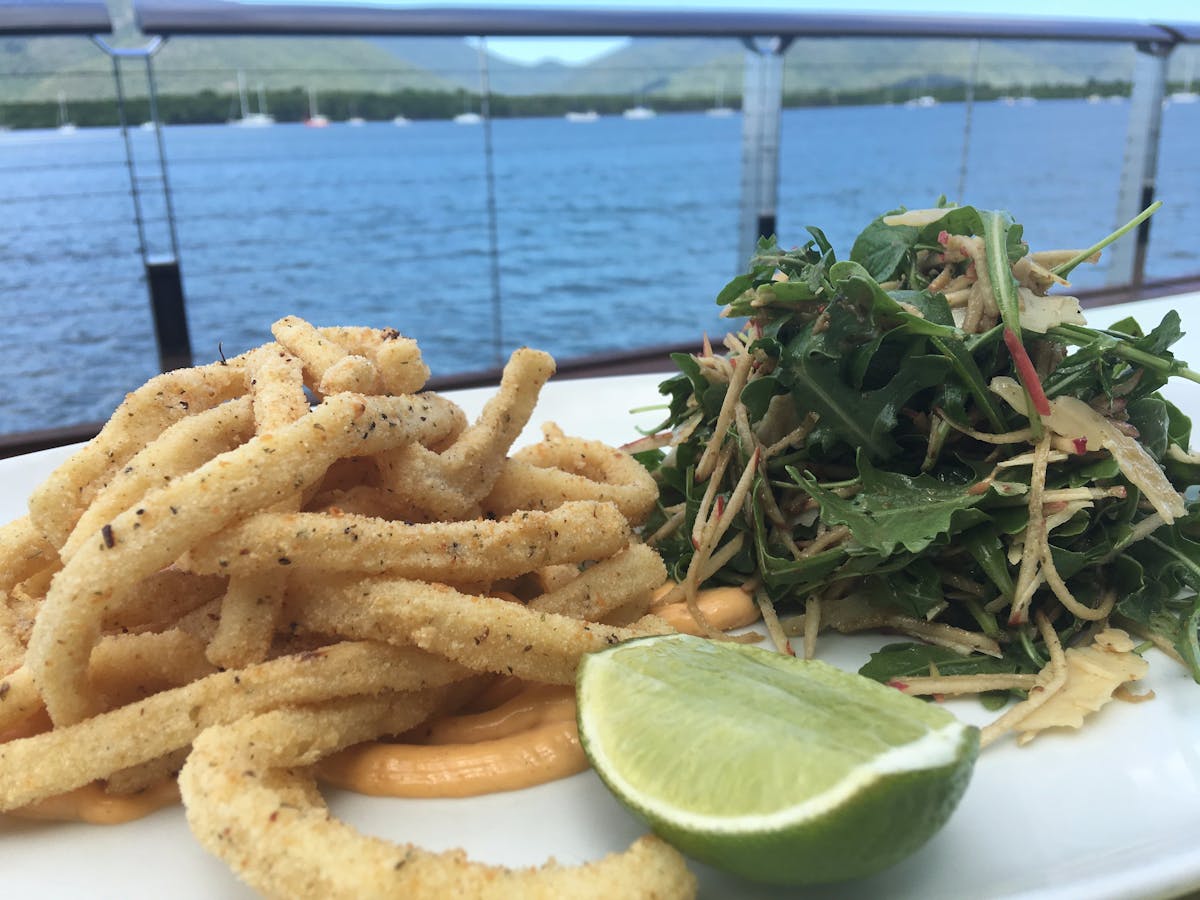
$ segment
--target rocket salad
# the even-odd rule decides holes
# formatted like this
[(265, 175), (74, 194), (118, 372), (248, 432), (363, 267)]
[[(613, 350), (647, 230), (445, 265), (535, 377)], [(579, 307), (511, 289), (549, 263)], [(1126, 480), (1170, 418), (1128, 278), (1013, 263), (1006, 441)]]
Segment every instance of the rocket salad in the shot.
[(658, 480), (661, 502), (645, 532), (691, 605), (700, 585), (737, 584), (754, 591), (771, 637), (788, 653), (800, 639), (808, 656), (820, 630), (884, 629), (916, 639), (887, 645), (862, 670), (872, 677), (899, 684), (928, 675), (977, 677), (982, 689), (1023, 696), (1067, 646), (1083, 646), (1114, 625), (1178, 658), (1200, 682), (1200, 521), (1186, 495), (1200, 480), (1200, 458), (1189, 454), (1190, 420), (1159, 392), (1170, 377), (1200, 378), (1170, 353), (1182, 330), (1174, 311), (1148, 331), (1129, 318), (1107, 329), (1088, 328), (1076, 299), (1062, 292), (1069, 272), (1135, 223), (1085, 251), (1031, 252), (1010, 215), (968, 206), (884, 214), (869, 224), (842, 260), (818, 228), (803, 247), (787, 250), (763, 239), (747, 273), (735, 278), (716, 298), (727, 316), (746, 320), (718, 349), (674, 357), (680, 372), (660, 385), (670, 410), (659, 431), (630, 447)]

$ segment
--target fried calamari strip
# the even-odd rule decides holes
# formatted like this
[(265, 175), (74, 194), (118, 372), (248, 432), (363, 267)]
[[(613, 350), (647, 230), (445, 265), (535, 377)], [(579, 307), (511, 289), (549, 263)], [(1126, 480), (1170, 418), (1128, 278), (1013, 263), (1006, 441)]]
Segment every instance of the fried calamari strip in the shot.
[(0, 593), (6, 592), (58, 558), (55, 547), (41, 535), (29, 516), (24, 516), (0, 527)]
[(430, 375), (430, 370), (423, 360), (416, 341), (401, 335), (393, 329), (376, 329), (360, 327), (326, 327), (318, 329), (322, 335), (334, 341), (351, 353), (368, 358), (374, 363), (379, 381), (379, 392), (389, 394), (402, 394), (415, 393), (423, 389)]
[(61, 546), (88, 505), (116, 472), (143, 447), (179, 419), (201, 412), (242, 394), (244, 390), (243, 360), (238, 359), (195, 368), (178, 370), (157, 376), (127, 396), (97, 436), (57, 468), (33, 493), (29, 502), (30, 516), (39, 532), (54, 546)]
[(263, 434), (291, 424), (309, 411), (309, 402), (304, 390), (302, 362), (278, 346), (268, 345), (249, 353), (246, 367), (247, 387), (252, 402), (254, 433)]
[(519, 450), (507, 461), (482, 505), (486, 513), (505, 516), (518, 509), (551, 509), (569, 500), (591, 500), (614, 502), (632, 525), (642, 524), (653, 508), (659, 494), (652, 476), (630, 455), (600, 442), (570, 437), (556, 437)]
[[(207, 727), (285, 705), (317, 702), (357, 694), (372, 694), (387, 690), (421, 690), (455, 681), (469, 674), (461, 667), (412, 648), (399, 648), (373, 642), (349, 642), (265, 662), (242, 670), (220, 672), (176, 689), (159, 692), (141, 701), (37, 735), (0, 744), (0, 812), (82, 786), (119, 770), (150, 761), (190, 743)], [(133, 733), (140, 737), (135, 741), (122, 739)]]
[(62, 558), (68, 561), (85, 541), (105, 541), (103, 527), (153, 489), (164, 485), (173, 478), (192, 471), (217, 456), (235, 448), (250, 438), (254, 432), (250, 398), (240, 397), (175, 422), (132, 457), (98, 494), (82, 515), (61, 549)]
[(204, 643), (181, 629), (173, 628), (168, 631), (110, 635), (102, 639), (93, 651), (89, 663), (89, 678), (106, 708), (115, 708), (142, 700), (160, 691), (182, 686), (214, 673), (214, 668), (205, 658)]
[(124, 597), (119, 611), (113, 617), (106, 617), (102, 624), (104, 631), (116, 629), (125, 630), (143, 629), (162, 630), (174, 624), (182, 617), (224, 594), (228, 579), (220, 575), (197, 575), (172, 566), (158, 571), (132, 585)]
[(227, 590), (221, 601), (219, 619), (207, 649), (207, 658), (215, 665), (225, 668), (237, 668), (265, 660), (271, 646), (287, 584), (287, 571), (276, 566), (270, 569), (257, 571), (249, 570), (231, 573)]
[(542, 387), (554, 371), (554, 360), (543, 352), (522, 348), (514, 353), (504, 368), (499, 390), (487, 403), (478, 419), (448, 448), (439, 454), (414, 444), (381, 455), (378, 461), (381, 479), (384, 486), (435, 519), (452, 520), (479, 517), (478, 503), (488, 493), (504, 466), (509, 449), (528, 421)]
[(306, 381), (313, 390), (323, 395), (328, 395), (346, 392), (363, 393), (376, 393), (377, 374), (373, 363), (364, 356), (349, 353), (337, 343), (324, 337), (313, 325), (295, 316), (287, 316), (273, 323), (271, 330), (276, 339), (288, 352), (302, 361)]
[(642, 544), (635, 544), (622, 552), (596, 563), (561, 587), (531, 599), (527, 607), (533, 611), (554, 613), (591, 621), (599, 621), (617, 611), (635, 607), (634, 614), (639, 617), (648, 610), (653, 592), (666, 581), (666, 569), (657, 553)]
[[(89, 677), (105, 707), (110, 708), (143, 699), (156, 691), (183, 685), (212, 673), (213, 669), (204, 656), (204, 642), (182, 629), (175, 628), (164, 632), (108, 635), (101, 639), (92, 652), (89, 663)], [(0, 732), (6, 731), (44, 708), (30, 671), (21, 666), (0, 681)]]
[(391, 573), (401, 577), (458, 583), (514, 577), (547, 565), (603, 559), (627, 545), (630, 533), (626, 520), (612, 504), (584, 501), (571, 503), (550, 512), (521, 512), (501, 521), (477, 520), (413, 525), (360, 516), (313, 513), (256, 515), (225, 531), (190, 552), (185, 563), (190, 570), (200, 572), (261, 572), (265, 567), (370, 574)]
[[(494, 597), (463, 594), (445, 585), (382, 577), (364, 579), (332, 577), (325, 579), (296, 579), (285, 604), (288, 618), (309, 630), (354, 638), (414, 645), (477, 671), (496, 672), (553, 684), (573, 684), (578, 663), (582, 655), (628, 639), (656, 632), (653, 622), (618, 628), (525, 608), (520, 604)], [(669, 630), (664, 623), (658, 622), (659, 632)]]
[[(379, 452), (411, 441), (436, 440), (451, 423), (445, 404), (436, 397), (373, 397), (345, 394), (330, 398), (294, 424), (258, 437), (149, 493), (142, 504), (115, 517), (108, 529), (109, 541), (84, 544), (56, 578), (37, 618), (26, 657), (55, 724), (71, 724), (85, 718), (96, 706), (86, 680), (86, 661), (99, 633), (100, 621), (121, 607), (128, 585), (168, 565), (204, 538), (246, 514), (276, 502), (316, 482), (333, 461), (344, 456)], [(286, 466), (276, 460), (290, 459)]]
[(520, 897), (526, 900), (623, 897), (667, 900), (694, 896), (695, 882), (678, 852), (653, 836), (640, 839), (628, 851), (573, 869), (551, 863), (540, 869), (511, 870), (469, 862), (461, 851), (434, 853), (365, 836), (332, 817), (315, 791), (311, 778), (299, 769), (348, 744), (413, 726), (430, 708), (430, 701), (401, 697), (352, 700), (321, 709), (277, 711), (203, 733), (179, 778), (190, 825), (204, 847), (227, 862), (249, 885), (271, 897), (305, 898), (446, 897), (499, 898)]
[[(237, 668), (263, 661), (270, 649), (287, 583), (287, 570), (274, 566), (265, 572), (231, 573), (228, 589), (222, 600), (220, 618), (207, 650), (208, 659), (222, 668)], [(302, 366), (299, 360), (276, 345), (251, 352), (246, 366), (254, 420), (254, 433), (259, 436), (273, 433), (298, 421), (310, 410), (304, 389)], [(302, 505), (303, 497), (298, 491), (273, 505), (272, 509), (293, 512)]]

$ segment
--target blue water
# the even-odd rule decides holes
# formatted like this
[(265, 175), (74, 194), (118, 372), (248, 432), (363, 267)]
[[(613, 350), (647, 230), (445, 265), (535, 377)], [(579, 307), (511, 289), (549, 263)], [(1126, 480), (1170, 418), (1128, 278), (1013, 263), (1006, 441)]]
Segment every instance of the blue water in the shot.
[[(293, 124), (260, 130), (216, 126), (172, 127), (165, 132), (193, 346), (198, 361), (233, 354), (268, 339), (269, 322), (291, 312), (321, 323), (389, 324), (418, 339), (436, 374), (486, 369), (521, 343), (541, 347), (562, 358), (696, 338), (722, 329), (711, 298), (739, 267), (737, 244), (741, 121), (664, 114), (646, 121), (497, 120), (493, 125), (502, 304), (493, 308), (488, 244), (482, 129), (443, 122), (308, 129)], [(82, 130), (72, 135), (38, 132), (0, 134), (0, 433), (104, 418), (125, 393), (155, 372), (156, 358), (120, 135), (114, 130)], [(929, 109), (851, 107), (784, 112), (779, 230), (787, 244), (804, 241), (803, 224), (818, 224), (844, 249), (871, 216), (894, 205), (921, 206), (957, 191), (965, 107), (951, 104)], [(1128, 105), (1057, 101), (1023, 107), (976, 105), (968, 163), (966, 201), (1012, 209), (1035, 247), (1087, 245), (1113, 227)], [(1200, 230), (1200, 164), (1193, 151), (1200, 129), (1200, 105), (1166, 109), (1158, 185), (1168, 205), (1154, 223), (1148, 274), (1159, 277), (1200, 272), (1193, 234)], [(149, 201), (148, 245), (154, 253), (167, 249), (162, 208)], [(132, 133), (143, 179), (151, 175), (152, 132)], [(1077, 271), (1079, 286), (1103, 284), (1104, 270)]]

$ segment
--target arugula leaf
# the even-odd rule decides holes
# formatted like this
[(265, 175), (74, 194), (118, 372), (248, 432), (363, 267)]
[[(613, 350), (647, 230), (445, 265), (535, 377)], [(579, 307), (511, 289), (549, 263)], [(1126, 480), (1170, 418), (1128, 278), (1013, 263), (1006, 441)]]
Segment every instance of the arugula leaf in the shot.
[(892, 435), (899, 411), (915, 394), (942, 381), (950, 366), (943, 356), (914, 356), (906, 359), (892, 378), (881, 388), (863, 392), (848, 384), (843, 374), (843, 353), (826, 332), (814, 334), (810, 325), (783, 348), (779, 379), (789, 390), (800, 416), (814, 411), (819, 417), (819, 427), (827, 445), (832, 439), (839, 439), (849, 446), (865, 449), (871, 459), (886, 460), (900, 451)]
[(912, 226), (889, 226), (884, 223), (884, 218), (895, 213), (888, 213), (875, 219), (857, 237), (851, 249), (850, 259), (862, 266), (875, 281), (882, 282), (893, 279), (899, 271), (906, 269), (906, 259), (916, 242), (920, 230)]
[[(1187, 455), (1192, 422), (1157, 392), (1170, 377), (1200, 378), (1170, 351), (1182, 333), (1175, 313), (1146, 332), (1132, 318), (1103, 330), (1061, 323), (1044, 335), (1023, 334), (1013, 264), (1028, 252), (1021, 227), (1006, 212), (949, 207), (937, 220), (920, 227), (886, 225), (880, 216), (858, 235), (848, 259), (839, 262), (828, 236), (813, 227), (804, 246), (785, 250), (773, 239), (761, 240), (747, 272), (730, 281), (718, 298), (728, 314), (752, 319), (742, 336), (755, 360), (731, 441), (744, 463), (746, 425), (764, 445), (788, 434), (790, 445), (771, 454), (748, 496), (749, 514), (737, 515), (724, 541), (743, 535), (742, 549), (711, 579), (715, 583), (739, 583), (756, 576), (776, 604), (796, 603), (844, 582), (877, 605), (948, 624), (980, 629), (1006, 647), (1006, 660), (955, 656), (946, 651), (880, 651), (880, 670), (924, 674), (933, 661), (941, 671), (1034, 671), (1047, 661), (1030, 628), (1002, 625), (990, 604), (1010, 600), (1015, 588), (1014, 540), (1028, 525), (1029, 465), (997, 468), (1006, 456), (1029, 453), (1032, 441), (994, 445), (953, 430), (947, 422), (999, 433), (1019, 430), (1027, 421), (994, 398), (988, 386), (997, 376), (1018, 377), (1025, 389), (1076, 398), (1133, 429), (1176, 487), (1200, 507), (1200, 464)], [(1110, 590), (1118, 592), (1118, 612), (1175, 646), (1200, 678), (1200, 511), (1148, 533), (1148, 511), (1112, 456), (1096, 452), (1051, 459), (1045, 490), (1101, 489), (1050, 533), (1048, 547), (1058, 571), (1078, 601), (1095, 607)], [(670, 409), (665, 427), (697, 426), (672, 450), (639, 455), (659, 485), (660, 501), (645, 528), (652, 533), (681, 508), (685, 524), (656, 543), (673, 577), (682, 577), (695, 555), (690, 539), (706, 484), (695, 482), (695, 466), (713, 432), (728, 385), (690, 356), (678, 356), (679, 375), (661, 385)], [(952, 278), (986, 276), (1002, 319), (985, 333), (962, 333), (944, 296), (928, 288), (943, 271)], [(987, 252), (987, 273), (971, 271), (971, 261), (945, 255), (945, 233), (980, 237)], [(1088, 624), (1067, 614), (1055, 624), (1064, 640), (1081, 633)], [(739, 466), (730, 466), (716, 492), (728, 501)], [(1036, 588), (1035, 606), (1053, 602), (1048, 587)], [(946, 572), (955, 573), (954, 590), (944, 588)], [(848, 539), (828, 530), (844, 525)]]
[(862, 306), (870, 309), (874, 315), (894, 320), (901, 324), (908, 332), (916, 334), (935, 335), (952, 338), (961, 337), (961, 332), (952, 324), (943, 324), (929, 320), (906, 309), (891, 295), (883, 290), (862, 266), (852, 261), (843, 261), (835, 264), (830, 270), (829, 275), (831, 282), (841, 295)]
[(966, 548), (1003, 597), (1011, 599), (1013, 594), (1014, 586), (1007, 559), (1007, 555), (998, 530), (994, 525), (989, 523), (968, 529), (958, 537), (958, 542)]
[(822, 487), (810, 474), (788, 469), (797, 484), (820, 504), (823, 522), (849, 526), (856, 543), (869, 551), (886, 556), (902, 549), (919, 554), (941, 536), (956, 533), (980, 522), (983, 516), (967, 514), (984, 499), (985, 493), (973, 490), (971, 485), (944, 483), (929, 475), (913, 477), (875, 468), (864, 454), (858, 457), (859, 491), (847, 500)]
[(930, 665), (934, 665), (941, 675), (1007, 674), (1022, 671), (1022, 667), (1013, 659), (974, 655), (965, 657), (949, 649), (933, 645), (905, 642), (889, 644), (872, 653), (869, 661), (858, 670), (860, 674), (884, 683), (909, 677), (926, 676), (930, 674)]
[(875, 573), (866, 577), (864, 590), (872, 606), (881, 606), (897, 610), (914, 618), (925, 619), (931, 611), (945, 602), (941, 578), (937, 568), (930, 559), (917, 559), (898, 571), (882, 574)]
[(1153, 456), (1156, 461), (1160, 461), (1166, 452), (1169, 442), (1170, 417), (1165, 401), (1156, 397), (1142, 397), (1128, 404), (1127, 409), (1130, 424), (1137, 430), (1139, 443)]

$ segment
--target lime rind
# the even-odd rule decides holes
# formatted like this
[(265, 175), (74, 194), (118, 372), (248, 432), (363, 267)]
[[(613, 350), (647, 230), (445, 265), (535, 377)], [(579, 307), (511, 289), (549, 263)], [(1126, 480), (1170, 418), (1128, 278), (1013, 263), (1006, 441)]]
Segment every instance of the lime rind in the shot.
[(897, 862), (926, 842), (947, 820), (966, 789), (978, 751), (979, 733), (944, 709), (823, 663), (798, 660), (754, 648), (670, 634), (635, 640), (584, 658), (578, 681), (580, 738), (594, 768), (620, 801), (666, 839), (692, 857), (755, 880), (786, 884), (831, 882), (869, 875)]
[(636, 806), (647, 816), (671, 819), (681, 827), (713, 833), (731, 834), (779, 830), (803, 825), (824, 816), (884, 778), (902, 773), (945, 769), (955, 764), (969, 744), (967, 733), (973, 729), (960, 723), (951, 723), (941, 729), (927, 733), (916, 742), (889, 751), (872, 765), (857, 766), (849, 776), (838, 780), (832, 787), (797, 805), (789, 805), (775, 812), (740, 815), (712, 815), (681, 808), (677, 805), (659, 802), (641, 786), (621, 777), (610, 759), (604, 755), (603, 744), (597, 747), (593, 741), (589, 754), (596, 769), (601, 772), (610, 789)]

